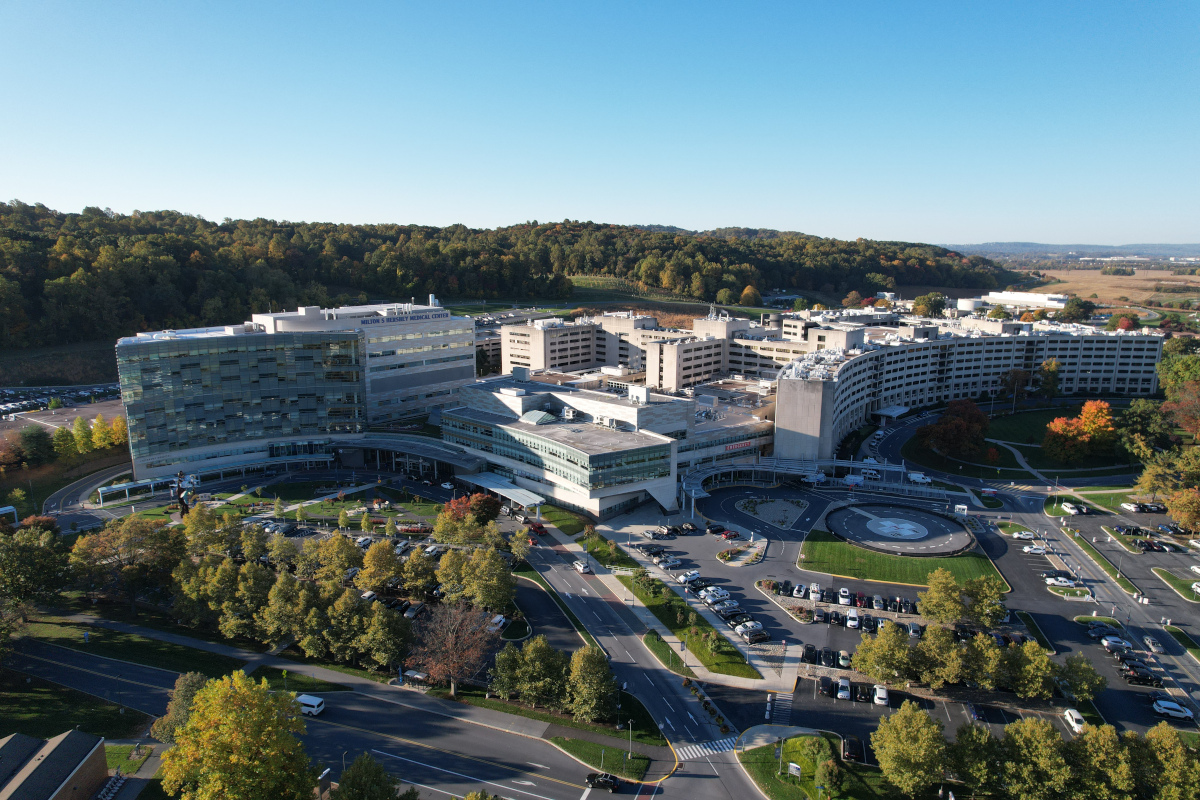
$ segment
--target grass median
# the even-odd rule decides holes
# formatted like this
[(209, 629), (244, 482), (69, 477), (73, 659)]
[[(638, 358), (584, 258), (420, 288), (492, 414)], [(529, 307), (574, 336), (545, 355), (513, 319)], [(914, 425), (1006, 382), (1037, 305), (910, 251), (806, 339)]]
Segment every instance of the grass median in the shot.
[(1200, 603), (1200, 595), (1191, 588), (1196, 581), (1190, 578), (1180, 578), (1165, 568), (1153, 567), (1152, 572), (1185, 600), (1192, 603)]
[(1120, 533), (1107, 526), (1101, 526), (1102, 530), (1106, 533), (1117, 543), (1128, 552), (1137, 555), (1141, 555), (1142, 551), (1133, 544), (1133, 537)]
[(541, 510), (541, 516), (547, 522), (555, 526), (566, 535), (573, 537), (583, 532), (588, 522), (585, 518), (573, 512), (550, 505), (542, 505)]
[(140, 746), (136, 755), (134, 755), (134, 745), (121, 745), (105, 744), (105, 752), (108, 769), (113, 770), (120, 769), (123, 775), (129, 775), (137, 771), (153, 752), (155, 746), (147, 745)]
[(1089, 542), (1085, 536), (1075, 536), (1070, 539), (1075, 543), (1107, 574), (1114, 580), (1120, 588), (1131, 595), (1140, 593), (1140, 589), (1126, 578), (1120, 575), (1115, 565)]
[(1093, 622), (1106, 624), (1117, 629), (1124, 629), (1124, 624), (1112, 617), (1103, 616), (1079, 615), (1072, 618), (1075, 622), (1086, 626)]
[(271, 689), (276, 690), (284, 690), (299, 693), (321, 693), (345, 691), (349, 691), (348, 687), (298, 673), (288, 669), (284, 676), (284, 670), (273, 667), (260, 667), (249, 676), (256, 681), (266, 678)]
[(675, 673), (686, 677), (695, 678), (696, 676), (693, 670), (684, 663), (680, 654), (675, 653), (669, 644), (659, 635), (657, 631), (651, 630), (644, 635), (642, 640), (646, 647), (659, 661), (665, 667)]
[(25, 636), (96, 656), (121, 660), (180, 673), (194, 671), (213, 677), (219, 677), (241, 668), (244, 662), (235, 658), (145, 637), (141, 635), (75, 623), (37, 621), (29, 624), (25, 630)]
[(1025, 625), (1037, 642), (1046, 650), (1053, 654), (1056, 650), (1051, 642), (1031, 615), (1024, 611), (1016, 611), (1016, 615)]
[(1200, 647), (1187, 633), (1177, 626), (1169, 625), (1164, 628), (1196, 661), (1200, 662)]
[[(815, 765), (806, 757), (803, 747), (804, 736), (786, 739), (783, 743), (781, 758), (776, 758), (774, 743), (739, 752), (737, 757), (755, 784), (769, 800), (816, 800), (818, 794), (815, 782)], [(882, 774), (877, 768), (837, 759), (843, 771), (843, 783), (835, 796), (851, 800), (872, 800), (895, 796), (883, 782)], [(789, 763), (796, 763), (802, 772), (800, 778), (787, 773)], [(827, 735), (834, 750), (840, 750), (840, 741), (837, 736)], [(936, 790), (917, 795), (919, 797), (936, 797)], [(827, 791), (820, 795), (828, 799), (831, 794)], [(778, 774), (782, 762), (784, 775)]]
[(586, 553), (598, 562), (608, 567), (615, 567), (633, 569), (638, 569), (641, 565), (631, 557), (620, 547), (614, 542), (596, 532), (590, 537), (583, 535), (576, 538), (576, 542), (585, 549)]
[(971, 489), (972, 492), (982, 505), (986, 508), (993, 509), (1000, 508), (1004, 505), (998, 498), (984, 494), (978, 489)]
[(21, 733), (38, 738), (47, 739), (75, 728), (111, 739), (130, 738), (144, 730), (151, 718), (127, 707), (123, 714), (117, 704), (37, 678), (6, 669), (0, 669), (0, 737)]
[(590, 741), (551, 736), (550, 741), (583, 763), (595, 769), (629, 779), (640, 781), (645, 775), (652, 761), (648, 757), (635, 753), (630, 757), (627, 750), (617, 747), (601, 745)]
[(622, 575), (617, 578), (676, 636), (686, 643), (688, 652), (710, 671), (731, 676), (761, 679), (762, 675), (748, 662), (740, 651), (721, 632), (716, 630), (705, 618), (694, 612), (682, 598), (663, 582), (653, 578), (649, 587), (635, 580), (633, 576)]
[(922, 558), (873, 552), (845, 542), (825, 531), (814, 530), (805, 538), (798, 566), (804, 570), (827, 573), (836, 576), (884, 582), (926, 586), (929, 574), (940, 567), (949, 570), (960, 585), (970, 579), (982, 576), (992, 577), (1000, 581), (1007, 591), (1011, 589), (987, 556), (977, 553), (967, 553), (955, 556)]
[(1050, 495), (1045, 500), (1043, 505), (1044, 511), (1048, 516), (1059, 517), (1073, 516), (1063, 508), (1063, 503), (1069, 503), (1074, 506), (1086, 508), (1090, 514), (1105, 513), (1096, 506), (1071, 495)]

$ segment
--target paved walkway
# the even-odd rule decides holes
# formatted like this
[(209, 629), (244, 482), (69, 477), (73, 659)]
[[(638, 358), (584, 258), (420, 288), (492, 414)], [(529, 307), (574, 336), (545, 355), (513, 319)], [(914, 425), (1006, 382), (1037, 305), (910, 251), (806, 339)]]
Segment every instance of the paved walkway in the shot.
[(1051, 484), (1054, 483), (1039, 471), (1035, 469), (1029, 464), (1021, 451), (1017, 448), (1008, 443), (999, 440), (991, 439), (986, 439), (986, 441), (997, 444), (1011, 452), (1014, 456), (1020, 467), (1036, 477), (1040, 481), (1044, 484)]

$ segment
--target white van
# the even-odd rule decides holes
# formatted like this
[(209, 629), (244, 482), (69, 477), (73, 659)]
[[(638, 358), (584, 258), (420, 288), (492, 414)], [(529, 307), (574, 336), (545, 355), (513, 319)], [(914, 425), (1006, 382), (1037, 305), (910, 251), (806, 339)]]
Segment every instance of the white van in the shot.
[(323, 699), (312, 695), (303, 694), (297, 696), (296, 700), (300, 705), (302, 715), (316, 716), (323, 712), (324, 708), (324, 704)]
[(880, 473), (873, 469), (863, 469), (861, 474), (864, 478), (872, 480), (880, 480)]

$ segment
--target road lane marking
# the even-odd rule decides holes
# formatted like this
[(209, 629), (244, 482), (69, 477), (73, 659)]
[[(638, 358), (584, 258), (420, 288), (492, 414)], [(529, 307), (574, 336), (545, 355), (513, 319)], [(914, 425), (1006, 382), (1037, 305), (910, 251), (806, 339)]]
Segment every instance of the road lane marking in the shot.
[[(471, 781), (503, 788), (543, 800), (554, 800), (550, 798), (520, 789), (514, 789), (508, 786), (433, 765), (407, 758), (383, 751), (372, 749), (373, 753), (414, 764)], [(575, 788), (583, 788), (560, 781), (558, 782), (573, 786)]]

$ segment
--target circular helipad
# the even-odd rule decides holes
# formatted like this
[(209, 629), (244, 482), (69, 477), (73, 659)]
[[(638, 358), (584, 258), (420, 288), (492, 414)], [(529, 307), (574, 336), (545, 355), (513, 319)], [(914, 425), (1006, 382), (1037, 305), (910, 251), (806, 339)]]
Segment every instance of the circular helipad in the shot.
[(881, 504), (850, 505), (830, 512), (826, 518), (827, 526), (832, 533), (852, 543), (869, 549), (902, 555), (921, 556), (939, 556), (950, 555), (968, 549), (974, 545), (974, 539), (964, 526), (955, 520), (915, 508)]

